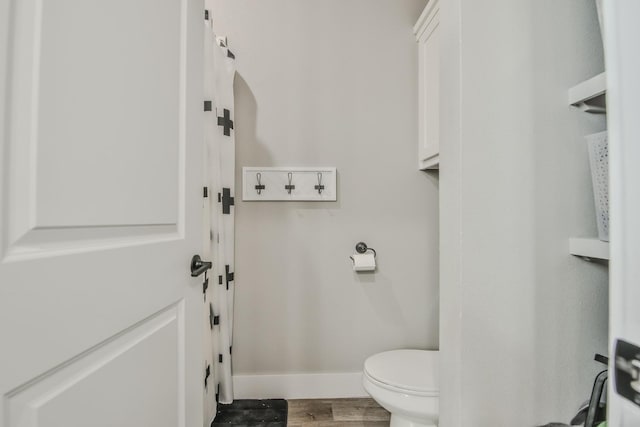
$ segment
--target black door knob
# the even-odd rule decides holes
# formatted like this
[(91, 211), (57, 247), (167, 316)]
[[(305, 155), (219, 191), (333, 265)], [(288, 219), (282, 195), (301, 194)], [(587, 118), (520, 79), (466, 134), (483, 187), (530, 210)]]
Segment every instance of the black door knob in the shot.
[(203, 261), (200, 256), (196, 254), (192, 257), (190, 267), (192, 277), (196, 277), (200, 275), (206, 271), (212, 268), (212, 263), (208, 261)]

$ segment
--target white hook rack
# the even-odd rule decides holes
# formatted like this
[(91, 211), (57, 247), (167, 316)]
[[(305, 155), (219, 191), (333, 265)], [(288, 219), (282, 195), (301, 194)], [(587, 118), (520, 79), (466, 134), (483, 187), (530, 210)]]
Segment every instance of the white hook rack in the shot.
[(243, 201), (337, 201), (336, 185), (337, 179), (337, 171), (335, 167), (243, 167)]

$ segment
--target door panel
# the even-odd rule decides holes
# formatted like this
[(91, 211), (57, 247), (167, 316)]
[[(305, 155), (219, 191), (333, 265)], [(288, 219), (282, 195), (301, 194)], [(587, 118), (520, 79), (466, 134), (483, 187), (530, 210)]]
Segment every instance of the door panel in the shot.
[(2, 160), (0, 201), (0, 426), (176, 426), (202, 425), (203, 364), (201, 351), (202, 325), (201, 280), (189, 277), (189, 258), (201, 248), (202, 164), (202, 1), (181, 0), (0, 0), (0, 116), (0, 156)]
[[(180, 132), (181, 47), (182, 43), (180, 0), (155, 1), (151, 0), (98, 2), (94, 1), (58, 0), (41, 3), (35, 0), (14, 2), (16, 18), (12, 24), (14, 47), (10, 61), (10, 136), (9, 140), (10, 200), (9, 230), (14, 242), (33, 229), (128, 226), (175, 225), (167, 229), (175, 231), (179, 208), (179, 155), (185, 142)], [(153, 22), (141, 28), (139, 22)]]
[[(35, 192), (35, 215), (37, 227), (108, 225), (175, 224), (177, 217), (178, 188), (177, 184), (179, 143), (185, 143), (179, 137), (180, 44), (180, 0), (92, 1), (48, 0), (43, 2), (39, 21), (40, 51), (36, 62), (40, 70), (33, 73), (39, 97), (34, 100), (31, 135), (37, 169)], [(152, 21), (152, 25), (141, 28), (140, 21)], [(73, 117), (73, 126), (67, 126), (69, 117)]]
[[(136, 420), (142, 427), (150, 420), (148, 413), (153, 415), (153, 426), (177, 427), (181, 418), (179, 402), (185, 400), (176, 384), (184, 380), (184, 371), (181, 365), (184, 360), (184, 347), (178, 344), (184, 343), (180, 325), (184, 320), (184, 304), (178, 304), (143, 322), (122, 334), (80, 355), (66, 364), (55, 368), (15, 391), (9, 393), (7, 399), (9, 426), (28, 427), (59, 425), (83, 427), (88, 426), (121, 426)], [(158, 400), (169, 403), (161, 407), (149, 407)], [(127, 370), (132, 366), (139, 367), (134, 373)], [(106, 405), (120, 410), (104, 410)], [(158, 376), (156, 372), (163, 372), (168, 375)]]
[(423, 51), (423, 66), (425, 90), (424, 95), (424, 116), (420, 119), (424, 121), (424, 132), (422, 144), (422, 159), (427, 159), (439, 153), (439, 85), (440, 81), (439, 74), (440, 63), (439, 65), (440, 49), (438, 22), (439, 16), (437, 11), (432, 24), (433, 28), (429, 27), (426, 31), (428, 34), (422, 47)]

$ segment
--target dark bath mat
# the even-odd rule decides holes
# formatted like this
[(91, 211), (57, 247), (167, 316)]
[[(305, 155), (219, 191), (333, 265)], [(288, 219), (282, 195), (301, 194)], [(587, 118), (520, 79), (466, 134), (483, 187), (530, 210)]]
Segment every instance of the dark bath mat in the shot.
[(282, 399), (269, 399), (265, 400), (247, 399), (234, 400), (232, 404), (218, 404), (217, 414), (210, 427), (226, 427), (230, 426), (241, 427), (286, 427), (287, 423), (287, 415), (288, 405), (286, 400)]

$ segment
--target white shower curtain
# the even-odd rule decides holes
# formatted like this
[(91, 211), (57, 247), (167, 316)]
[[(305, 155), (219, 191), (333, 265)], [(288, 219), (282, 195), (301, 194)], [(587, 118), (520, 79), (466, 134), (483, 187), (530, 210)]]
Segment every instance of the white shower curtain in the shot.
[(233, 402), (233, 395), (231, 363), (233, 324), (234, 284), (234, 184), (235, 162), (234, 109), (233, 83), (235, 74), (234, 56), (222, 41), (216, 40), (209, 15), (205, 14), (205, 99), (204, 104), (205, 124), (205, 153), (204, 157), (207, 194), (204, 208), (205, 228), (205, 256), (213, 261), (213, 269), (209, 272), (204, 290), (205, 316), (205, 409), (205, 423), (212, 420), (216, 412), (216, 402), (229, 403)]

